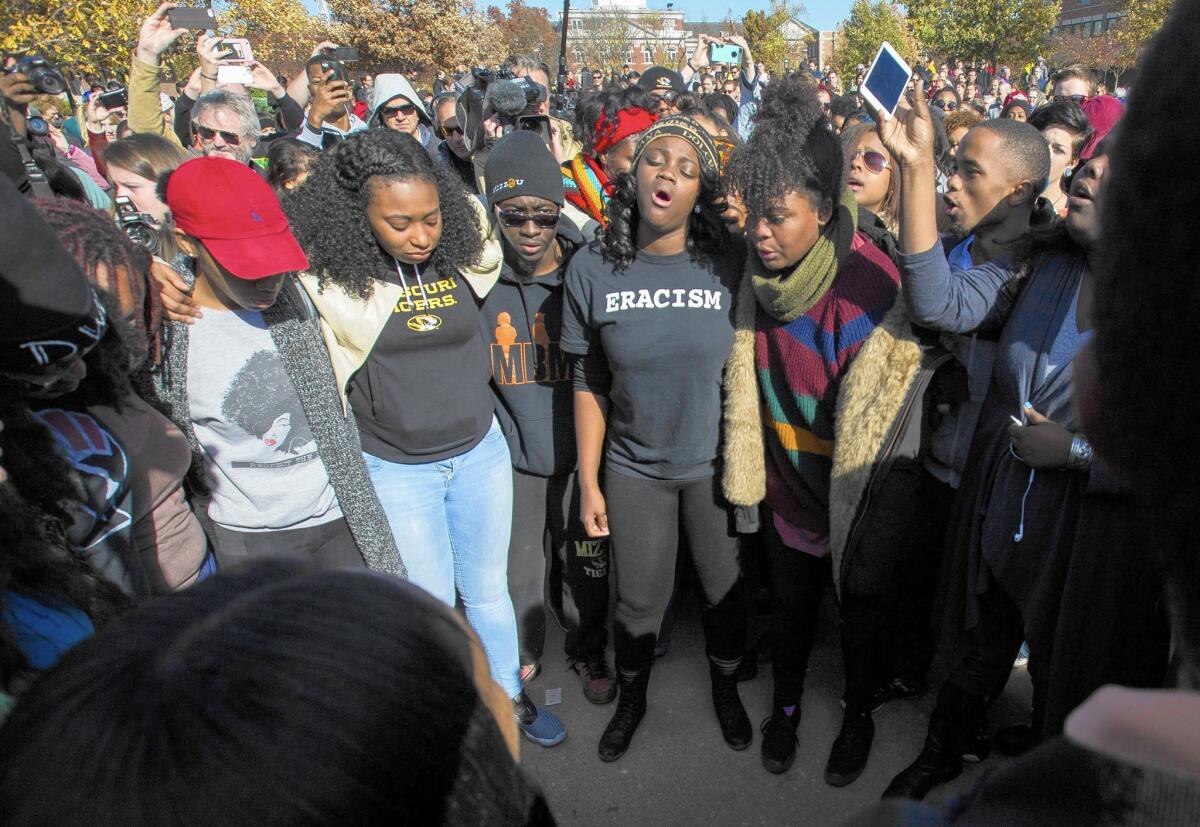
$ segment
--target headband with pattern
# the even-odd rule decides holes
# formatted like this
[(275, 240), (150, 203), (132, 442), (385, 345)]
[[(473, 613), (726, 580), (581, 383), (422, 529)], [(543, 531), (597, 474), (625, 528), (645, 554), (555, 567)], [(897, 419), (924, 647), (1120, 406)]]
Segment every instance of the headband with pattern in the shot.
[(702, 169), (711, 176), (719, 176), (721, 168), (718, 151), (707, 131), (695, 121), (684, 115), (674, 115), (660, 119), (645, 131), (638, 139), (633, 162), (635, 167), (649, 145), (656, 140), (667, 137), (678, 137), (688, 142), (696, 150)]

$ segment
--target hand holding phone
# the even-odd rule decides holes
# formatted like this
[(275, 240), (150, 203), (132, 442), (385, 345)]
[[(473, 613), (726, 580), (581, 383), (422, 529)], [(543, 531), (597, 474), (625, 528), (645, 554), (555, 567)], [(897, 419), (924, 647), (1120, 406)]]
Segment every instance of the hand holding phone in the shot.
[(891, 44), (885, 41), (881, 46), (859, 90), (864, 99), (878, 111), (885, 114), (890, 118), (894, 113), (912, 77), (912, 70)]
[(216, 30), (215, 14), (211, 8), (197, 8), (178, 6), (167, 11), (167, 17), (171, 25), (175, 29), (206, 30)]
[(741, 61), (742, 50), (740, 46), (714, 42), (710, 42), (708, 51), (709, 63), (718, 63), (740, 65)]

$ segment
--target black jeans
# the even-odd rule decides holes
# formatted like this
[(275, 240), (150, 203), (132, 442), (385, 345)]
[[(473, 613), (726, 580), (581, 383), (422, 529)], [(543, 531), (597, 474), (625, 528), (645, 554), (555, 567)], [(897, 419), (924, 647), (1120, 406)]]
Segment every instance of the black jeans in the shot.
[(219, 567), (223, 569), (249, 561), (273, 557), (311, 559), (324, 568), (364, 567), (366, 566), (345, 520), (340, 518), (312, 527), (277, 531), (247, 532), (234, 530), (213, 523), (215, 545), (214, 551)]
[(604, 651), (607, 643), (606, 627), (608, 607), (608, 540), (586, 538), (579, 515), (580, 495), (576, 473), (545, 477), (525, 473), (514, 469), (513, 503), (514, 509), (508, 561), (508, 584), (518, 624), (518, 637), (521, 665), (537, 663), (543, 655), (546, 623), (545, 594), (548, 557), (553, 561), (552, 568), (558, 575), (550, 578), (551, 600), (556, 606), (561, 605), (561, 616), (567, 628), (565, 649), (569, 658), (576, 659)]
[(636, 478), (608, 469), (605, 475), (605, 490), (617, 600), (614, 622), (616, 664), (625, 672), (639, 672), (651, 665), (662, 618), (672, 594), (680, 533), (686, 538), (702, 593), (702, 620), (708, 657), (725, 662), (738, 662), (744, 650), (747, 624), (738, 537), (734, 528), (732, 511), (721, 494), (716, 476), (677, 481)]
[(817, 557), (784, 545), (774, 525), (774, 518), (769, 509), (763, 508), (763, 540), (772, 589), (771, 604), (772, 611), (771, 622), (774, 693), (774, 707), (798, 706), (802, 695), (807, 667), (818, 623), (821, 599), (830, 580), (830, 557)]
[(916, 466), (895, 468), (874, 500), (882, 502), (863, 524), (849, 557), (843, 560), (839, 622), (845, 671), (845, 700), (848, 707), (866, 709), (876, 688), (898, 677), (912, 684), (924, 680), (934, 653), (934, 630), (930, 620), (947, 526), (956, 491)]

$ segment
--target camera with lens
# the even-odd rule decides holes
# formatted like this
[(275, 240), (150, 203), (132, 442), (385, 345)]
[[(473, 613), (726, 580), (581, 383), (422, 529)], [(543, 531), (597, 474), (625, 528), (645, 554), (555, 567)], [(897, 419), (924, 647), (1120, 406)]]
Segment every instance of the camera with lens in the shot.
[(55, 65), (41, 56), (26, 56), (21, 58), (10, 68), (4, 71), (8, 73), (21, 73), (26, 75), (31, 85), (42, 94), (55, 95), (63, 93), (67, 88), (67, 83), (63, 75)]
[(160, 248), (160, 235), (153, 218), (148, 214), (139, 212), (128, 197), (122, 196), (115, 199), (116, 215), (116, 221), (121, 230), (135, 243), (145, 248), (153, 255), (157, 255)]
[(351, 83), (351, 76), (347, 67), (341, 61), (331, 58), (324, 58), (320, 61), (319, 65), (322, 76), (331, 70), (334, 74), (328, 79), (331, 81), (343, 81), (347, 83)]

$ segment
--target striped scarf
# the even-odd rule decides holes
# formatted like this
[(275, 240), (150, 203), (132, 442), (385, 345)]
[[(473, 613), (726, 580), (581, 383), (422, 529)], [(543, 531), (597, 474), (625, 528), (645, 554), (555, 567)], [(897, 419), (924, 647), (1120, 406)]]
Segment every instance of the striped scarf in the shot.
[(607, 226), (605, 208), (608, 201), (607, 191), (609, 183), (607, 177), (596, 161), (592, 158), (581, 153), (562, 165), (564, 195), (568, 202), (575, 206), (602, 226)]

